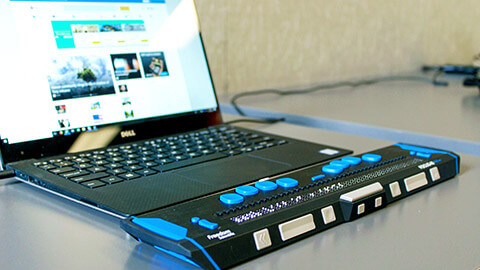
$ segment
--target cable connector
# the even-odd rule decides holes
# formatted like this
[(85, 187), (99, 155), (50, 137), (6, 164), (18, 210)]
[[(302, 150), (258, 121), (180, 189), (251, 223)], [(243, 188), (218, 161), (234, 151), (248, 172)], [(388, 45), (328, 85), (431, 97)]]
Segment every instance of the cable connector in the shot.
[(12, 170), (3, 170), (5, 171), (0, 171), (0, 180), (13, 177), (16, 176), (15, 172)]

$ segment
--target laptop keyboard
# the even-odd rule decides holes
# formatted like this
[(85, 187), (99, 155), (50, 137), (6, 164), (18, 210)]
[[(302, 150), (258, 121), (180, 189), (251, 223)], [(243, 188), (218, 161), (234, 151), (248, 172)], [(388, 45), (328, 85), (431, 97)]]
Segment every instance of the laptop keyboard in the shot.
[(230, 126), (220, 126), (199, 131), (135, 143), (67, 156), (47, 161), (34, 163), (36, 167), (43, 169), (69, 180), (89, 188), (98, 188), (155, 174), (169, 171), (205, 162), (235, 156), (240, 154), (268, 148), (287, 143), (288, 141), (271, 136), (266, 136), (237, 129)]

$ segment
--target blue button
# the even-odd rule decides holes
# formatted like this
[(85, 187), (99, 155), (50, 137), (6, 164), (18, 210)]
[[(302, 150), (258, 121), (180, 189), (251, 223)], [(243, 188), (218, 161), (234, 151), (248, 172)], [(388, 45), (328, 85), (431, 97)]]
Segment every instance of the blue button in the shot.
[(191, 220), (192, 223), (195, 224), (199, 222), (200, 218), (198, 217), (192, 217)]
[(233, 193), (227, 193), (229, 194), (224, 194), (220, 196), (220, 201), (228, 205), (238, 204), (243, 202), (244, 201), (244, 197), (240, 195)]
[(431, 154), (427, 153), (418, 152), (417, 151), (416, 156), (424, 158), (430, 158), (431, 156)]
[(314, 176), (310, 179), (313, 181), (315, 181), (325, 178), (325, 175), (321, 174), (321, 175)]
[(409, 154), (412, 155), (416, 155), (416, 152), (414, 151), (410, 151)]
[(204, 219), (202, 219), (198, 222), (198, 226), (199, 225), (202, 227), (206, 228), (210, 230), (214, 230), (214, 229), (218, 228), (218, 224), (216, 223), (214, 223)]
[(339, 173), (343, 172), (343, 167), (335, 165), (327, 165), (321, 168), (324, 173), (333, 174), (341, 174)]
[(281, 178), (276, 180), (276, 184), (277, 184), (282, 187), (286, 188), (290, 188), (294, 187), (298, 185), (298, 181), (292, 178)]
[(269, 181), (263, 181), (255, 183), (255, 187), (263, 191), (272, 191), (276, 189), (278, 187), (276, 183)]
[(252, 196), (258, 194), (258, 189), (252, 186), (240, 186), (235, 189), (235, 192), (241, 195), (246, 196)]
[(357, 165), (361, 163), (362, 159), (358, 157), (354, 157), (348, 156), (350, 157), (343, 157), (342, 160), (343, 161), (350, 163), (352, 165)]
[(362, 156), (362, 160), (369, 162), (377, 162), (381, 160), (382, 158), (382, 156), (375, 154), (365, 154), (363, 155)]
[(330, 165), (335, 165), (343, 167), (343, 169), (345, 169), (349, 167), (350, 165), (351, 164), (345, 161), (337, 160), (333, 160), (335, 161), (330, 162)]

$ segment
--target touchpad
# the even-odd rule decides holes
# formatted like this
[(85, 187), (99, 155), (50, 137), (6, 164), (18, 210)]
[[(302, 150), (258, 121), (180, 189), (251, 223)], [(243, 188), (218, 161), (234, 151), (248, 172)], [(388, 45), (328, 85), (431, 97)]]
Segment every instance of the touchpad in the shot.
[(244, 156), (236, 158), (230, 158), (211, 163), (206, 164), (203, 166), (176, 172), (176, 173), (196, 181), (199, 182), (222, 188), (234, 186), (259, 179), (264, 177), (274, 175), (291, 169), (291, 165), (287, 163), (251, 156)]

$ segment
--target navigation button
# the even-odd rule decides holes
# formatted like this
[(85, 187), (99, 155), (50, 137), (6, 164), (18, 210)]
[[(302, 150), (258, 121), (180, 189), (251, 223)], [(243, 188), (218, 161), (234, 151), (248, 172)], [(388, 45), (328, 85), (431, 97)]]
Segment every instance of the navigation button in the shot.
[(230, 205), (242, 203), (244, 201), (244, 197), (240, 195), (233, 193), (227, 193), (229, 194), (224, 194), (220, 196), (220, 201), (225, 204)]
[(334, 165), (327, 165), (321, 168), (324, 173), (333, 174), (341, 174), (339, 173), (343, 172), (343, 167)]
[(357, 214), (359, 215), (364, 213), (365, 211), (365, 204), (363, 203), (359, 205), (358, 204), (357, 210)]
[(272, 245), (272, 244), (268, 229), (266, 228), (259, 231), (253, 233), (253, 235), (255, 243), (257, 250), (260, 250), (268, 247)]
[(342, 160), (343, 161), (350, 163), (352, 165), (357, 165), (361, 163), (362, 159), (358, 157), (353, 157), (349, 156), (351, 157), (343, 157)]
[(432, 180), (432, 181), (436, 181), (440, 179), (440, 174), (438, 168), (439, 167), (434, 167), (429, 170)]
[(298, 185), (298, 181), (292, 178), (281, 178), (276, 180), (276, 184), (282, 187), (286, 188), (290, 188), (294, 187)]
[(407, 191), (408, 192), (412, 191), (428, 184), (428, 181), (424, 172), (418, 174), (404, 179), (405, 186)]
[(258, 189), (252, 186), (240, 186), (236, 188), (235, 191), (237, 193), (244, 196), (252, 196), (258, 194)]
[(382, 156), (375, 154), (365, 154), (363, 155), (362, 156), (362, 160), (368, 162), (377, 162), (381, 160), (382, 158)]
[(336, 221), (336, 218), (333, 206), (327, 206), (329, 207), (322, 208), (321, 211), (323, 220), (325, 225), (326, 225), (335, 221)]
[(297, 236), (315, 229), (316, 228), (312, 214), (308, 214), (306, 215), (287, 222), (283, 223), (278, 226), (281, 238), (284, 241), (286, 241)]
[(377, 197), (375, 200), (375, 208), (377, 208), (381, 206), (382, 204), (382, 197)]
[(330, 165), (339, 166), (340, 166), (344, 169), (348, 168), (350, 165), (351, 164), (345, 161), (337, 160), (335, 160), (330, 162)]
[(397, 182), (398, 181), (394, 182), (390, 184), (389, 185), (390, 191), (393, 198), (394, 198), (401, 195), (401, 191), (399, 183)]
[(263, 181), (255, 183), (255, 187), (263, 191), (273, 191), (273, 190), (277, 189), (278, 185), (276, 183), (269, 181)]

